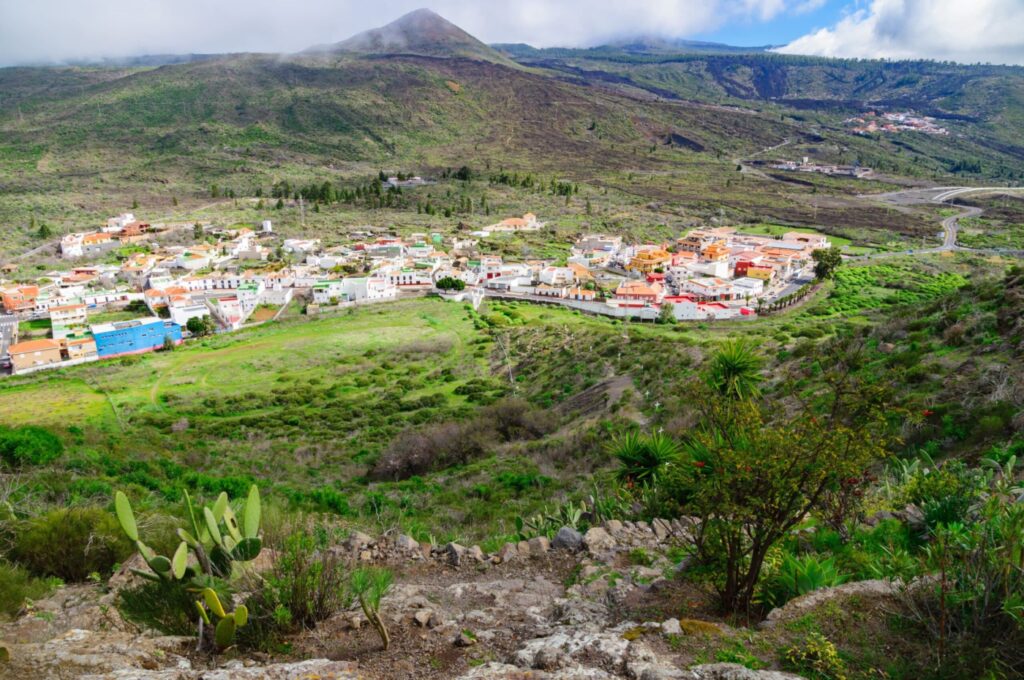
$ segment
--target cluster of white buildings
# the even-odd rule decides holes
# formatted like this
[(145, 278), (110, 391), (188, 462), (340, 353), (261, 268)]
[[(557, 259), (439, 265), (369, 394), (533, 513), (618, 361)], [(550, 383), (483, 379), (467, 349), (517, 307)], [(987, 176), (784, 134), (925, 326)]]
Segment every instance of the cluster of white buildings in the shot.
[[(380, 235), (379, 229), (356, 233), (359, 241), (324, 249), (319, 239), (277, 239), (269, 222), (260, 231), (204, 229), (205, 241), (191, 245), (155, 245), (116, 264), (99, 264), (49, 272), (34, 283), (0, 284), (0, 301), (11, 318), (51, 318), (52, 333), (46, 344), (33, 340), (30, 369), (128, 353), (137, 341), (151, 351), (161, 336), (179, 342), (194, 318), (223, 331), (241, 328), (261, 305), (286, 306), (297, 293), (310, 300), (309, 311), (395, 299), (403, 291), (432, 291), (439, 280), (450, 277), (462, 281), (475, 304), (485, 294), (561, 304), (594, 313), (623, 317), (654, 318), (669, 304), (675, 317), (682, 320), (719, 319), (753, 315), (757, 302), (771, 297), (772, 291), (800, 274), (810, 264), (814, 250), (831, 247), (825, 236), (793, 232), (777, 237), (746, 234), (730, 226), (695, 230), (671, 244), (626, 244), (620, 236), (593, 234), (578, 239), (564, 263), (539, 260), (509, 262), (496, 255), (480, 255), (476, 238), (454, 237), (445, 251), (442, 234)], [(89, 315), (101, 310), (117, 309), (142, 301), (149, 315), (143, 323), (122, 327), (90, 326)], [(99, 234), (130, 238), (155, 232), (128, 213), (111, 219)], [(535, 230), (544, 226), (532, 214), (500, 222), (489, 232)], [(67, 256), (74, 257), (77, 240), (71, 239)]]
[(852, 133), (864, 135), (875, 133), (895, 133), (909, 131), (935, 135), (948, 135), (949, 131), (937, 124), (934, 118), (926, 116), (920, 116), (910, 111), (902, 112), (889, 112), (879, 115), (872, 110), (860, 116), (848, 119), (843, 122), (852, 126)]
[(774, 163), (769, 166), (774, 169), (788, 171), (818, 173), (833, 176), (843, 176), (861, 179), (871, 176), (873, 172), (872, 168), (856, 165), (843, 165), (811, 163), (808, 157), (804, 157), (799, 161), (783, 161)]

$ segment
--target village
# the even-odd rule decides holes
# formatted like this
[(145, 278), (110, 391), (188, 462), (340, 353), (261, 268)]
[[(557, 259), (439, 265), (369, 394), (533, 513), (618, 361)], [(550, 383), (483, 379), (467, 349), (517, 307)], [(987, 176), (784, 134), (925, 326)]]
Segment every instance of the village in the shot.
[[(33, 281), (0, 282), (0, 361), (13, 375), (172, 348), (190, 337), (231, 331), (277, 318), (289, 306), (311, 315), (429, 293), (479, 306), (485, 296), (561, 305), (586, 313), (644, 321), (706, 321), (756, 318), (761, 307), (808, 283), (813, 251), (831, 247), (826, 236), (793, 231), (779, 237), (747, 234), (734, 227), (696, 228), (673, 242), (630, 244), (617, 235), (587, 234), (577, 238), (564, 259), (511, 261), (486, 253), (492, 240), (543, 230), (546, 225), (531, 213), (447, 238), (439, 233), (414, 233), (404, 236), (371, 226), (350, 231), (351, 242), (325, 247), (319, 239), (280, 238), (271, 223), (226, 229), (207, 223), (149, 224), (128, 213), (111, 218), (99, 230), (67, 234), (60, 241), (60, 253), (68, 268), (47, 272)], [(24, 326), (49, 332), (19, 337)]]
[(868, 111), (863, 114), (848, 119), (843, 122), (851, 126), (851, 131), (856, 134), (865, 135), (879, 133), (919, 132), (927, 134), (944, 136), (949, 134), (948, 130), (938, 125), (933, 117), (921, 116), (911, 111), (878, 113), (874, 111)]

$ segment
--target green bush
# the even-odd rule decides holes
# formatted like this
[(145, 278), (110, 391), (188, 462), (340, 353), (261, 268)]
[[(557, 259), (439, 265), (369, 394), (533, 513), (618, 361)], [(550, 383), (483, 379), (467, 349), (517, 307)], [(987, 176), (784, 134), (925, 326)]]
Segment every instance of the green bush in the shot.
[(27, 599), (31, 600), (43, 598), (60, 582), (56, 579), (41, 579), (33, 577), (25, 568), (0, 560), (0, 619), (4, 616), (13, 617), (18, 613)]
[(978, 500), (984, 488), (984, 476), (980, 470), (968, 468), (962, 461), (954, 460), (946, 463), (937, 468), (923, 467), (908, 483), (906, 491), (907, 500), (919, 506), (924, 513), (927, 527), (932, 530), (939, 525), (963, 520), (971, 506)]
[(783, 665), (786, 669), (796, 671), (809, 680), (846, 680), (847, 676), (846, 666), (833, 643), (819, 633), (814, 632), (807, 636), (803, 644), (790, 647), (784, 652)]
[(108, 576), (115, 565), (129, 556), (133, 551), (132, 545), (123, 535), (116, 519), (113, 515), (98, 507), (61, 508), (22, 523), (16, 528), (12, 556), (34, 574), (42, 576), (54, 576), (69, 582), (85, 581), (93, 572)]
[(30, 426), (11, 428), (0, 426), (0, 457), (6, 465), (16, 468), (26, 465), (42, 465), (48, 463), (62, 455), (64, 448), (60, 439), (46, 429)]
[(189, 592), (176, 581), (146, 579), (137, 587), (123, 590), (118, 597), (117, 608), (124, 618), (146, 629), (153, 629), (168, 635), (195, 635), (197, 615), (195, 605), (198, 595)]
[(326, 551), (326, 541), (305, 533), (297, 533), (288, 537), (270, 573), (263, 575), (254, 593), (245, 601), (250, 613), (248, 625), (238, 630), (238, 642), (245, 647), (271, 652), (285, 635), (314, 627), (350, 605), (352, 600), (348, 586), (349, 575), (345, 563), (337, 556)]
[[(937, 577), (933, 581), (911, 592), (913, 617), (933, 636), (941, 655), (939, 661), (946, 672), (943, 677), (998, 677), (993, 671), (998, 668), (1002, 677), (1019, 677), (1024, 665), (1024, 571), (1021, 567), (1021, 556), (1024, 552), (1024, 506), (1018, 501), (1019, 489), (1014, 467), (1015, 460), (1004, 465), (979, 507), (972, 510), (967, 521), (938, 525), (932, 534), (932, 540), (922, 555), (923, 568)], [(1003, 675), (1003, 669), (1013, 674)]]

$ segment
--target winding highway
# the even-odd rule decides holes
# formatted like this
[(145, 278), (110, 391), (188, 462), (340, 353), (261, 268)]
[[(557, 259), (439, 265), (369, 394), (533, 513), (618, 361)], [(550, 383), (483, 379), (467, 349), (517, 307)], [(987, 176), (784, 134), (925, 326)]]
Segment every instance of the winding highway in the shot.
[[(954, 199), (970, 194), (984, 193), (995, 194), (1024, 195), (1024, 187), (931, 187), (922, 189), (912, 189), (880, 194), (861, 194), (858, 198), (877, 201), (891, 205), (900, 206), (927, 204), (951, 204)], [(1024, 256), (1024, 251), (1008, 249), (972, 249), (958, 245), (959, 224), (962, 219), (980, 216), (985, 211), (977, 207), (956, 206), (963, 208), (962, 212), (944, 219), (941, 224), (944, 233), (942, 245), (936, 247), (879, 253), (850, 258), (851, 259), (878, 259), (897, 256), (932, 254), (955, 251), (960, 251), (984, 254), (994, 254)]]

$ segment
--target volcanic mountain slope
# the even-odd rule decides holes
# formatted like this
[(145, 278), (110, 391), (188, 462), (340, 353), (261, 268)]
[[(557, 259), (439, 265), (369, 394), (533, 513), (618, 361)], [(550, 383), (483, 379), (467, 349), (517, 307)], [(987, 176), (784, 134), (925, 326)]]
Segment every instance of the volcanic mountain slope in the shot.
[[(521, 66), (430, 11), (419, 10), (388, 25), (337, 44), (286, 57), (274, 55), (234, 55), (155, 68), (105, 69), (0, 69), (0, 174), (10, 186), (38, 189), (42, 180), (30, 172), (45, 157), (45, 167), (63, 176), (75, 178), (114, 170), (124, 178), (157, 176), (174, 169), (200, 185), (224, 174), (295, 163), (311, 166), (400, 162), (421, 167), (472, 165), (567, 172), (583, 179), (601, 171), (640, 167), (655, 169), (698, 161), (722, 163), (787, 141), (829, 142), (832, 156), (883, 168), (881, 154), (901, 159), (904, 168), (920, 160), (930, 173), (947, 170), (963, 157), (981, 158), (984, 169), (1010, 167), (1023, 152), (1010, 131), (985, 150), (955, 134), (946, 139), (913, 140), (898, 149), (859, 140), (840, 128), (824, 129), (816, 121), (778, 114), (777, 106), (724, 97), (720, 88), (741, 94), (750, 83), (750, 98), (770, 102), (775, 93), (788, 98), (815, 92), (818, 85), (795, 88), (797, 68), (822, 71), (846, 67), (834, 60), (801, 60), (779, 55), (746, 55), (634, 58), (608, 47), (601, 62), (568, 50), (557, 64), (520, 56)], [(1021, 107), (1009, 106), (1000, 119), (1002, 129), (1015, 120)], [(709, 66), (716, 59), (742, 60), (722, 70)]]
[(364, 32), (333, 45), (314, 48), (310, 52), (326, 52), (351, 53), (363, 55), (412, 55), (438, 57), (458, 57), (491, 62), (515, 67), (515, 63), (503, 55), (429, 9), (421, 9), (410, 13), (382, 27)]
[[(285, 58), (269, 55), (237, 55), (146, 70), (127, 70), (109, 78), (87, 78), (72, 70), (59, 79), (54, 69), (39, 69), (40, 88), (31, 88), (31, 70), (0, 70), (0, 91), (8, 81), (17, 85), (18, 102), (0, 109), (0, 156), (22, 166), (46, 152), (67, 172), (82, 172), (81, 163), (99, 156), (116, 163), (170, 155), (169, 163), (187, 163), (197, 169), (238, 161), (238, 151), (246, 150), (247, 162), (294, 160), (322, 163), (404, 161), (428, 164), (494, 163), (504, 167), (552, 168), (620, 167), (636, 164), (638, 150), (684, 137), (687, 153), (744, 153), (773, 144), (797, 132), (785, 124), (739, 111), (711, 111), (701, 106), (645, 100), (524, 70), (430, 12), (416, 12), (383, 29), (358, 36), (330, 50), (321, 49)], [(405, 53), (358, 54), (363, 49), (406, 49)]]

